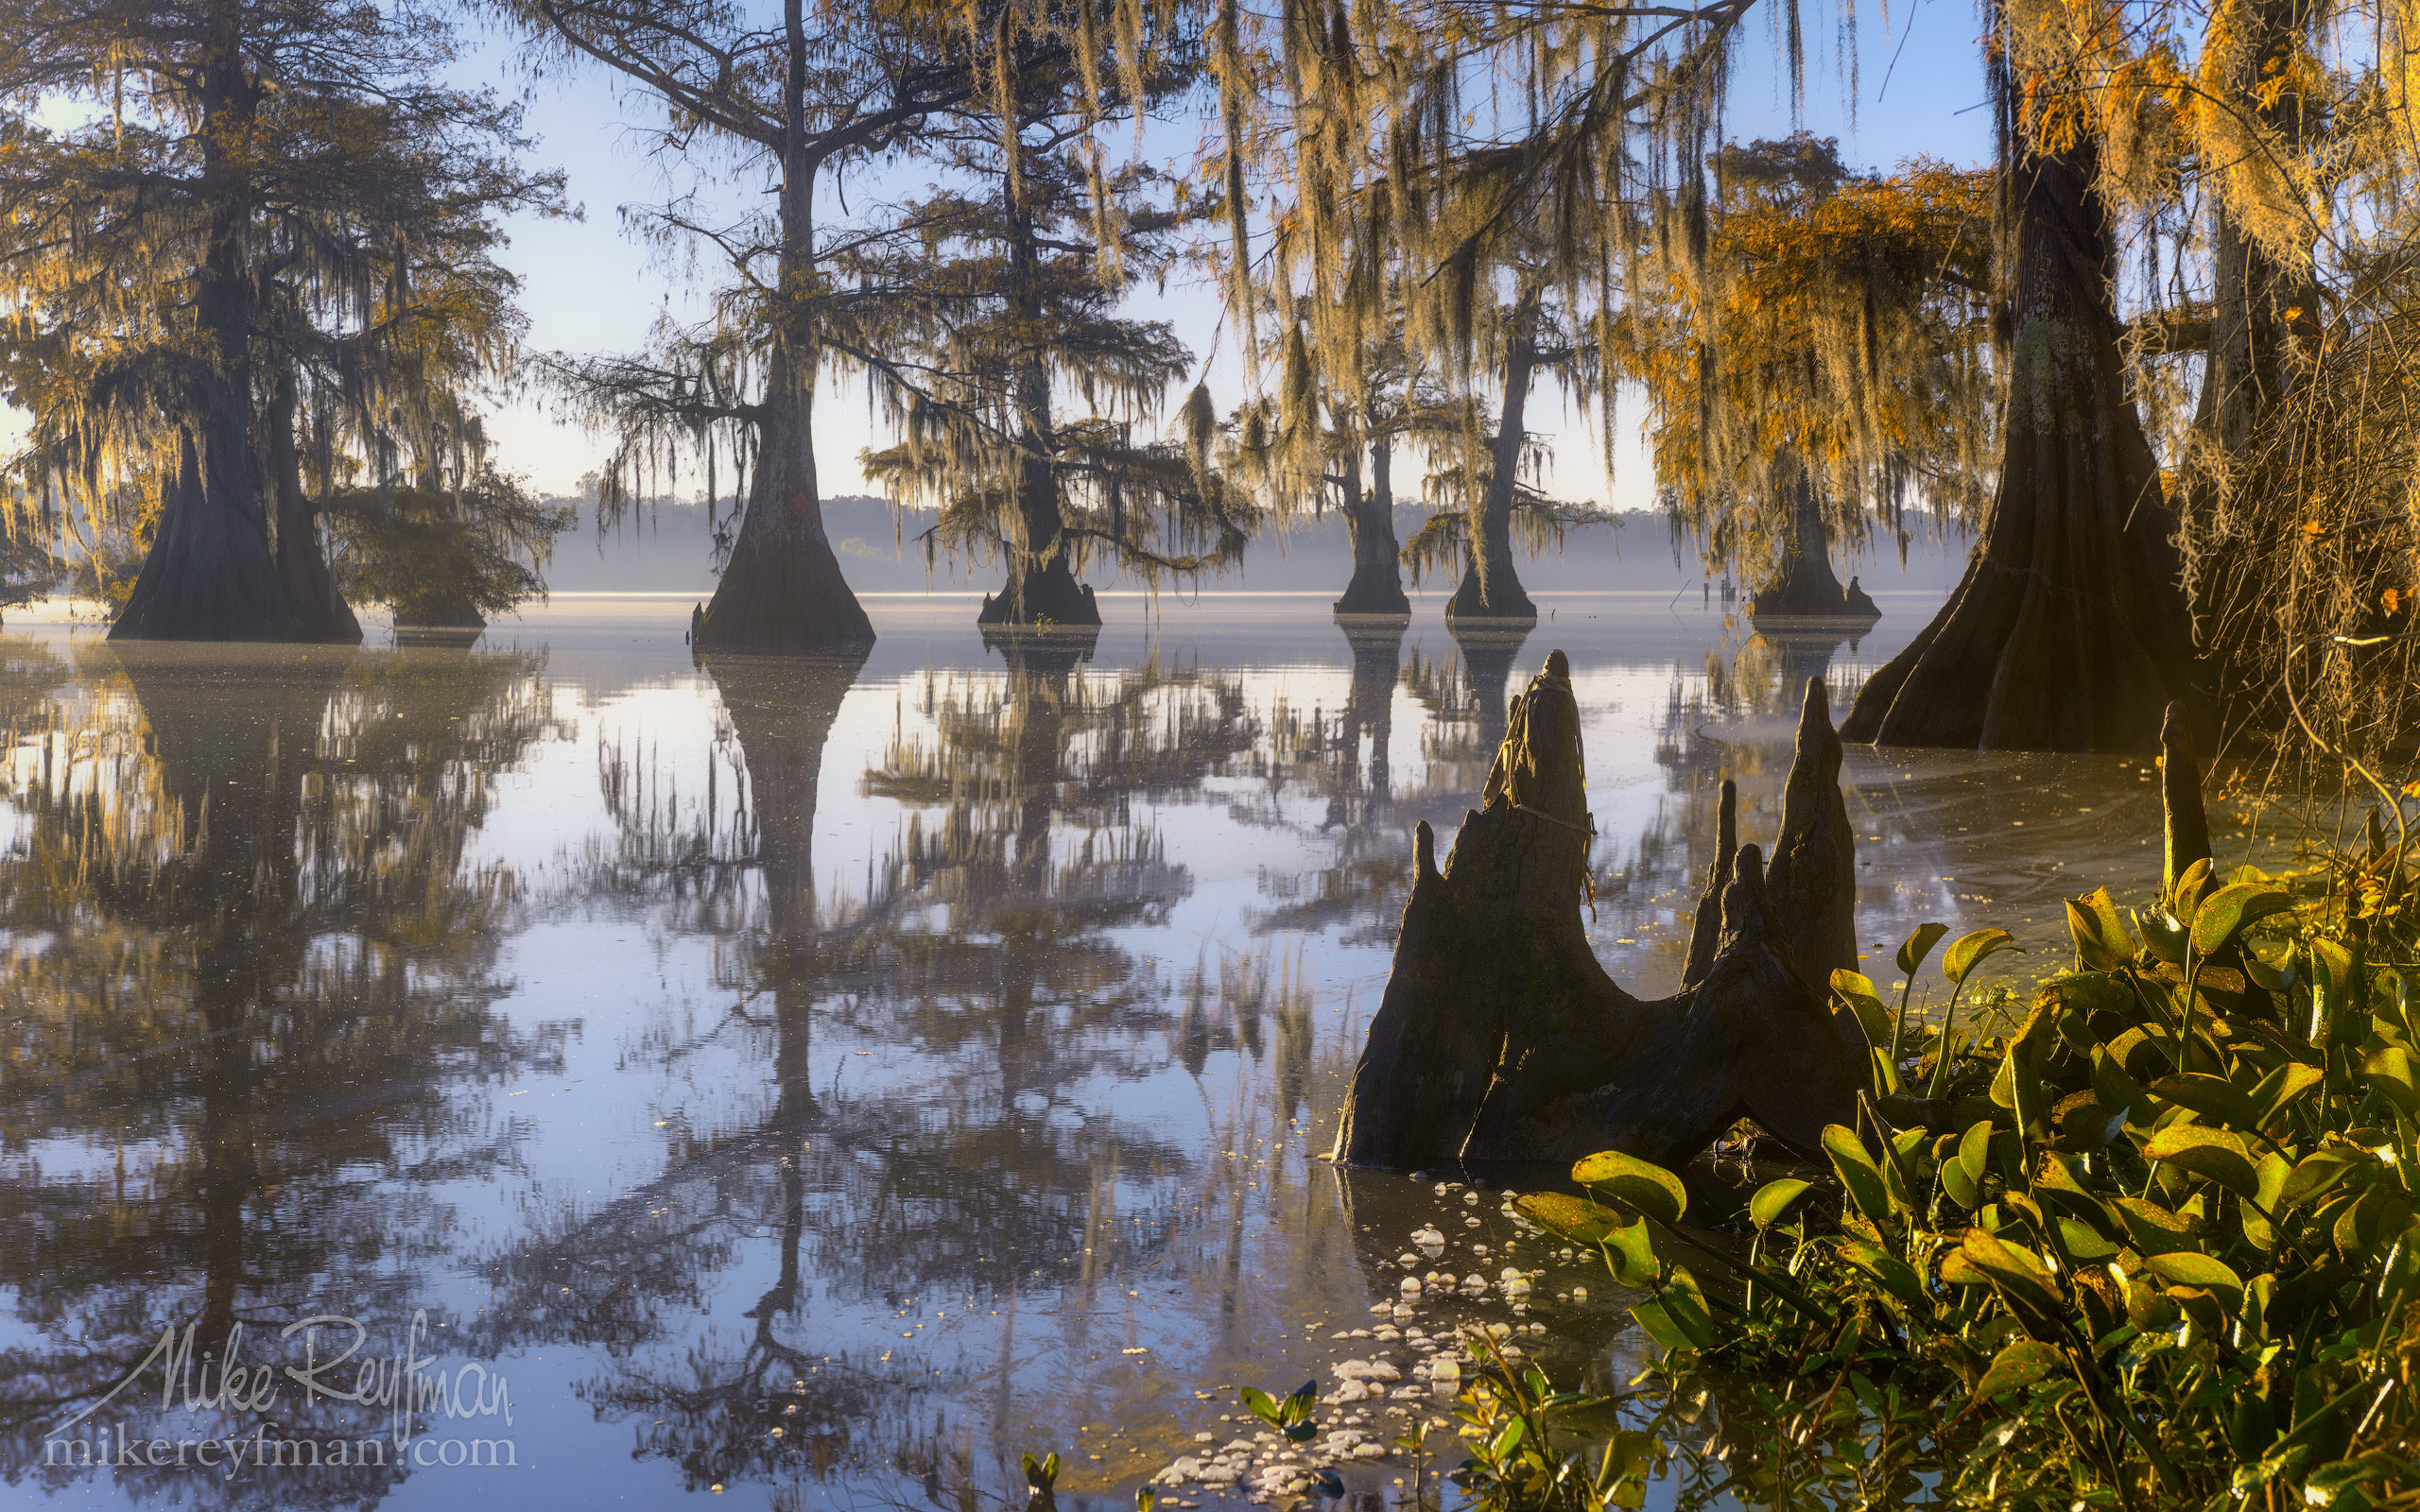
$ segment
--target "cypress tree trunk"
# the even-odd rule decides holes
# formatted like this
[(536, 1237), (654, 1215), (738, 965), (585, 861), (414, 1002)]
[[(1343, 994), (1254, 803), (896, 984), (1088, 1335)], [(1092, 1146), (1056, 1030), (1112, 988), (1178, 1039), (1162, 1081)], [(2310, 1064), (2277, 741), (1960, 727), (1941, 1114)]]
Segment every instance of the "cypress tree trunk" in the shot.
[(2172, 698), (2198, 708), (2192, 644), (2170, 512), (2121, 370), (2111, 284), (2114, 257), (2106, 209), (2090, 190), (2090, 146), (2050, 158), (2014, 147), (2015, 243), (2014, 333), (1999, 489), (1963, 580), (1933, 622), (1862, 690), (1841, 733), (1847, 739), (1893, 745), (2086, 751), (2155, 750), (2162, 712)]
[[(713, 598), (692, 624), (693, 648), (801, 652), (868, 646), (876, 639), (870, 620), (841, 573), (821, 518), (813, 437), (814, 340), (804, 314), (784, 302), (758, 423), (758, 455), (740, 528)], [(809, 297), (816, 286), (812, 190), (820, 161), (806, 150), (804, 0), (785, 0), (786, 66), (779, 269), (784, 301)]]
[(1357, 453), (1343, 475), (1344, 515), (1354, 558), (1354, 572), (1344, 594), (1333, 605), (1338, 616), (1365, 615), (1409, 616), (1411, 608), (1402, 582), (1399, 543), (1393, 524), (1391, 478), (1392, 445), (1382, 438), (1371, 443), (1372, 487), (1364, 493)]
[(1540, 315), (1541, 297), (1531, 291), (1517, 305), (1506, 363), (1502, 406), (1487, 486), (1467, 524), (1467, 562), (1465, 575), (1443, 611), (1449, 623), (1460, 620), (1536, 621), (1535, 607), (1519, 581), (1512, 549), (1511, 524), (1526, 422), (1526, 404), (1537, 363), (1536, 325)]
[[(1028, 351), (1016, 372), (1020, 455), (1012, 538), (1007, 542), (1008, 580), (1000, 595), (985, 597), (977, 624), (1045, 627), (1094, 627), (1101, 624), (1093, 590), (1074, 577), (1055, 468), (1057, 446), (1047, 367), (1040, 351)], [(1042, 274), (1036, 231), (1013, 177), (1002, 189), (1008, 211), (1011, 271), (1010, 301), (1027, 331), (1043, 330)]]
[(272, 396), (266, 438), (267, 464), (277, 491), (275, 558), (279, 575), (311, 632), (308, 639), (335, 644), (358, 644), (364, 637), (357, 618), (337, 589), (323, 550), (317, 509), (303, 490), (295, 428), (298, 399), (292, 368), (282, 366)]
[(242, 156), (258, 93), (246, 73), (240, 7), (235, 0), (220, 0), (208, 17), (209, 40), (201, 84), (202, 198), (211, 208), (207, 241), (195, 282), (195, 315), (203, 342), (184, 383), (186, 404), (176, 481), (168, 488), (151, 547), (128, 601), (112, 626), (112, 639), (276, 641), (309, 639), (309, 630), (272, 558), (254, 459), (251, 352), (256, 291), (247, 246), (253, 199)]
[(1760, 626), (1804, 619), (1879, 618), (1872, 600), (1860, 591), (1854, 594), (1842, 588), (1828, 561), (1828, 540), (1819, 496), (1805, 468), (1793, 469), (1791, 486), (1791, 527), (1775, 577), (1752, 598), (1751, 620)]
[(836, 652), (871, 645), (876, 637), (872, 623), (842, 575), (822, 523), (812, 436), (812, 385), (788, 350), (777, 350), (769, 365), (757, 455), (742, 522), (715, 594), (693, 628), (693, 644), (700, 649), (773, 652)]

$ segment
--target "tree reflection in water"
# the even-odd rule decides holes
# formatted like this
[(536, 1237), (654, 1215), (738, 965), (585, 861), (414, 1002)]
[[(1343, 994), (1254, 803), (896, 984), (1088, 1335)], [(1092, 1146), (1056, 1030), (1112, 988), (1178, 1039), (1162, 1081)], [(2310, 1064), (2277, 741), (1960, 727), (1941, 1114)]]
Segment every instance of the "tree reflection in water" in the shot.
[[(495, 948), (517, 891), (509, 868), (466, 862), (466, 843), (491, 803), (489, 774), (549, 729), (548, 700), (533, 657), (375, 657), (346, 651), (139, 644), (91, 648), (71, 670), (26, 643), (8, 643), (0, 707), (9, 720), (7, 794), (18, 824), (0, 864), (12, 1056), (0, 1124), (9, 1172), (0, 1190), (0, 1270), (26, 1341), (0, 1355), (0, 1457), (11, 1479), (42, 1467), (43, 1436), (133, 1371), (169, 1328), (196, 1327), (196, 1351), (218, 1351), (241, 1322), (246, 1365), (298, 1364), (303, 1340), (279, 1341), (285, 1324), (333, 1311), (386, 1327), (423, 1304), (422, 1267), (447, 1254), (446, 1215), (430, 1187), (456, 1171), (509, 1164), (512, 1134), (458, 1118), (453, 1089), (557, 1059), (557, 1035), (513, 1031), (496, 1014)], [(130, 1492), (282, 1505), (368, 1503), (403, 1472), (396, 1464), (231, 1478), (145, 1467), (112, 1471)], [(99, 1419), (134, 1437), (251, 1434), (255, 1414), (169, 1415), (149, 1378)], [(387, 1422), (285, 1389), (276, 1424), (295, 1436), (379, 1436)]]
[[(1155, 1257), (1192, 1203), (1189, 1151), (1094, 1108), (1100, 1083), (1139, 1080), (1187, 1054), (1206, 989), (1177, 991), (1112, 932), (1162, 923), (1193, 885), (1147, 811), (1188, 797), (1255, 747), (1260, 731), (1234, 678), (1156, 662), (1106, 675), (1087, 670), (1092, 640), (1026, 634), (994, 640), (1002, 673), (933, 672), (901, 685), (890, 740), (874, 750), (858, 787), (906, 813), (862, 895), (819, 899), (812, 846), (825, 744), (859, 663), (713, 655), (700, 662), (720, 698), (735, 768), (712, 783), (744, 782), (744, 807), (730, 823), (676, 801), (636, 751), (609, 753), (605, 782), (626, 833), (606, 864), (632, 897), (652, 886), (686, 927), (727, 935), (717, 983), (735, 1003), (700, 1034), (648, 1039), (666, 1063), (728, 1052), (742, 1070), (717, 1109), (690, 1109), (657, 1175), (599, 1208), (566, 1211), (493, 1267), (508, 1299), (490, 1313), (493, 1345), (563, 1339), (602, 1347), (614, 1362), (581, 1387), (597, 1412), (636, 1419), (639, 1452), (674, 1460), (693, 1486), (912, 1462), (969, 1496), (975, 1470), (964, 1444), (909, 1408), (937, 1393), (972, 1390), (989, 1400), (994, 1433), (1011, 1434), (1025, 1404), (1015, 1333), (1020, 1298), (1101, 1287)], [(972, 1366), (868, 1321), (934, 1298), (999, 1319), (986, 1363)], [(869, 1081), (808, 1063), (817, 1027), (849, 1041), (908, 1047), (912, 1071)], [(742, 1238), (770, 1240), (772, 1282), (718, 1323), (719, 1272), (743, 1264)], [(1236, 1024), (1273, 1011), (1266, 980), (1242, 976), (1215, 995)], [(1288, 1053), (1308, 1054), (1305, 1021), (1278, 1031)]]

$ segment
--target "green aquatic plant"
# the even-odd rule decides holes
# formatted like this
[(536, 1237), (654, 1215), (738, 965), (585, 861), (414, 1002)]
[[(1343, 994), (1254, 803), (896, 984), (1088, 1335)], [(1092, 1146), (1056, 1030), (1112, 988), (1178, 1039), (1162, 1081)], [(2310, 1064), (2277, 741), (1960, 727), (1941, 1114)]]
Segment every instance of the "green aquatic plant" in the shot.
[[(1862, 975), (1838, 971), (1832, 985), (1877, 1049), (1855, 1125), (1824, 1130), (1824, 1165), (1764, 1184), (1728, 1233), (1686, 1225), (1686, 1191), (1672, 1173), (1618, 1152), (1582, 1160), (1572, 1177), (1593, 1195), (1532, 1194), (1519, 1204), (1531, 1222), (1600, 1253), (1616, 1280), (1645, 1293), (1631, 1313), (1661, 1355), (1618, 1403), (1549, 1393), (1542, 1377), (1495, 1361), (1464, 1391), (1466, 1435), (1478, 1446), (1464, 1483), (1502, 1506), (1632, 1505), (1622, 1467), (1667, 1459), (1684, 1503), (1717, 1496), (1762, 1504), (2334, 1508), (2420, 1506), (2420, 1236), (2411, 1165), (2420, 1155), (2420, 1046), (2411, 990), (2414, 938), (2400, 876), (2364, 890), (2325, 868), (2280, 882), (2248, 868), (2223, 878), (2200, 860), (2129, 919), (2103, 890), (2067, 905), (2075, 963), (2038, 986), (2021, 1022), (1960, 1037), (1954, 1012), (1979, 965), (2014, 943), (1996, 929), (1966, 935), (1942, 954), (1952, 1003), (1935, 1030), (1887, 1008)], [(1910, 979), (1941, 934), (1927, 925), (1900, 953)]]

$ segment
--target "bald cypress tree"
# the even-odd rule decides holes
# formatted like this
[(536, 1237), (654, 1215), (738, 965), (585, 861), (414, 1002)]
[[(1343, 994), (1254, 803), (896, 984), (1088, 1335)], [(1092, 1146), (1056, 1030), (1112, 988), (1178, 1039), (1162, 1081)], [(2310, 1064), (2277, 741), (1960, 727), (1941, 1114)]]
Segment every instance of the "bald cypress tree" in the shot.
[[(461, 228), (492, 243), (494, 216), (510, 207), (552, 205), (557, 182), (514, 165), (523, 142), (514, 112), (491, 97), (433, 82), (452, 58), (452, 36), (433, 15), (315, 0), (31, 0), (0, 37), (0, 277), (23, 318), (11, 326), (10, 398), (35, 417), (23, 481), (149, 541), (149, 550), (111, 631), (128, 639), (344, 639), (359, 633), (323, 585), (309, 515), (285, 494), (302, 447), (315, 353), (343, 371), (344, 402), (326, 391), (324, 446), (352, 446), (374, 468), (392, 443), (441, 449), (446, 426), (468, 413), (446, 389), (462, 374), (386, 342), (414, 302), (414, 270), (464, 258)], [(52, 130), (36, 114), (62, 99), (83, 101), (93, 119)], [(431, 421), (412, 437), (371, 434), (399, 412)], [(469, 251), (470, 276), (510, 287), (480, 249)]]

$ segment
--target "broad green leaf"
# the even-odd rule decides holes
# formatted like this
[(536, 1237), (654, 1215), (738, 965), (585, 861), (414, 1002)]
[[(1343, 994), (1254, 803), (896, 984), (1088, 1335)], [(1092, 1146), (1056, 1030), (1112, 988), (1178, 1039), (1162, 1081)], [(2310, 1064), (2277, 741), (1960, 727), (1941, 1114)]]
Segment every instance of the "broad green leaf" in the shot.
[(1837, 1124), (1824, 1127), (1820, 1142), (1855, 1205), (1868, 1218), (1880, 1222), (1890, 1217), (1892, 1207), (1888, 1188), (1880, 1172), (1852, 1130)]
[(1980, 1189), (1962, 1160), (1953, 1156), (1942, 1163), (1938, 1176), (1944, 1190), (1960, 1207), (1971, 1211), (1981, 1204)]
[(1278, 1403), (1266, 1391), (1248, 1386), (1241, 1389), (1241, 1402), (1253, 1415), (1272, 1426), (1282, 1426), (1284, 1418)]
[(2204, 1118), (2236, 1130), (2256, 1132), (2260, 1125), (2259, 1111), (2252, 1096), (2222, 1077), (2202, 1073), (2169, 1074), (2153, 1084), (2150, 1090), (2153, 1095), (2192, 1110)]
[(2022, 952), (2007, 930), (1987, 928), (1970, 933), (1952, 943), (1944, 954), (1943, 973), (1951, 983), (1961, 985), (1983, 960), (2004, 951)]
[(1675, 1266), (1661, 1297), (1668, 1314), (1702, 1349), (1712, 1349), (1717, 1337), (1710, 1311), (1695, 1278), (1685, 1267)]
[(1628, 1220), (1613, 1210), (1589, 1200), (1563, 1193), (1526, 1194), (1515, 1201), (1519, 1211), (1542, 1228), (1573, 1244), (1594, 1246), (1604, 1242), (1611, 1231), (1623, 1226)]
[(2207, 857), (2195, 860), (2180, 876), (2171, 880), (2170, 902), (2175, 914), (2180, 919), (2191, 918), (2205, 892), (2210, 888), (2215, 868)]
[(2024, 1388), (2052, 1373), (2066, 1368), (2066, 1356), (2053, 1346), (2031, 1339), (2014, 1342), (2000, 1351), (1977, 1383), (1971, 1398), (1978, 1402)]
[(2262, 919), (2291, 910), (2292, 897), (2282, 890), (2258, 883), (2238, 883), (2220, 888), (2203, 900), (2194, 913), (2189, 936), (2195, 954), (2206, 957), (2220, 953), (2244, 930)]
[(2321, 1147), (2300, 1160), (2285, 1181), (2275, 1210), (2280, 1214), (2309, 1202), (2327, 1192), (2352, 1171), (2372, 1161), (2371, 1152), (2331, 1134)]
[(1899, 947), (1895, 957), (1899, 971), (1910, 978), (1938, 942), (1947, 932), (1947, 926), (1938, 922), (1927, 922), (1919, 926)]
[(2066, 914), (2077, 953), (2077, 969), (2081, 971), (2104, 971), (2117, 970), (2130, 962), (2135, 952), (2135, 944), (2105, 886), (2085, 897), (2066, 900)]
[(1960, 1245), (1964, 1258), (2003, 1291), (2028, 1301), (2043, 1311), (2059, 1312), (2063, 1304), (2053, 1275), (2034, 1257), (1979, 1227), (1968, 1229)]
[(1961, 1286), (1978, 1286), (1987, 1284), (1989, 1278), (1967, 1258), (1962, 1250), (1953, 1248), (1944, 1252), (1941, 1263), (1941, 1277), (1945, 1283)]
[(1597, 1189), (1666, 1224), (1677, 1223), (1685, 1210), (1687, 1198), (1685, 1186), (1677, 1176), (1662, 1167), (1619, 1151), (1604, 1151), (1582, 1159), (1572, 1167), (1572, 1179), (1580, 1185)]
[(2247, 1196), (2257, 1195), (2258, 1184), (2254, 1163), (2241, 1139), (2228, 1131), (2191, 1125), (2174, 1125), (2154, 1133), (2143, 1145), (2144, 1158), (2171, 1164)]
[(1748, 1209), (1753, 1223), (1759, 1229), (1768, 1228), (1780, 1219), (1795, 1201), (1812, 1187), (1811, 1183), (1799, 1178), (1784, 1177), (1764, 1184), (1752, 1197)]
[(2261, 1126), (2265, 1126), (2308, 1091), (2325, 1081), (2324, 1073), (2317, 1067), (2290, 1061), (2279, 1065), (2261, 1079), (2250, 1095), (2257, 1109)]
[(2196, 1223), (2144, 1199), (2121, 1196), (2112, 1199), (2112, 1208), (2117, 1211), (2134, 1247), (2146, 1256), (2196, 1248)]
[(2411, 1056), (2400, 1046), (2391, 1046), (2372, 1053), (2364, 1059), (2362, 1071), (2370, 1085), (2396, 1108), (2406, 1118), (2420, 1121), (2420, 1076), (2416, 1076)]
[(1604, 1246), (1616, 1280), (1625, 1285), (1643, 1287), (1653, 1283), (1661, 1273), (1649, 1226), (1642, 1218), (1618, 1226), (1605, 1235)]
[(2173, 1284), (2194, 1287), (2219, 1294), (2230, 1312), (2239, 1306), (2243, 1286), (2241, 1280), (2233, 1269), (2216, 1259), (2191, 1251), (2178, 1251), (2145, 1257), (2145, 1266)]
[(2180, 967), (2184, 965), (2186, 956), (2187, 934), (2183, 926), (2159, 908), (2133, 910), (2135, 923), (2147, 947), (2160, 959)]
[(1893, 1295), (1911, 1307), (1923, 1307), (1927, 1300), (1921, 1279), (1913, 1269), (1898, 1257), (1876, 1246), (1860, 1242), (1845, 1242), (1840, 1246), (1842, 1256), (1878, 1280)]
[(1968, 1180), (1979, 1189), (1987, 1172), (1992, 1140), (1995, 1126), (1990, 1120), (1980, 1120), (1970, 1126), (1961, 1139), (1957, 1160), (1964, 1171)]
[(1831, 973), (1830, 984), (1833, 993), (1849, 1006), (1871, 1048), (1887, 1049), (1891, 1042), (1893, 1022), (1892, 1014), (1876, 993), (1873, 983), (1861, 973), (1839, 968)]
[(1658, 1345), (1666, 1349), (1710, 1349), (1718, 1340), (1712, 1319), (1698, 1285), (1685, 1268), (1675, 1266), (1669, 1282), (1654, 1299), (1634, 1306), (1632, 1315)]
[(2074, 1219), (2062, 1217), (2056, 1220), (2061, 1244), (2071, 1257), (2080, 1262), (2090, 1263), (2104, 1260), (2118, 1253), (2121, 1246), (2113, 1240), (2104, 1237), (2089, 1226)]

